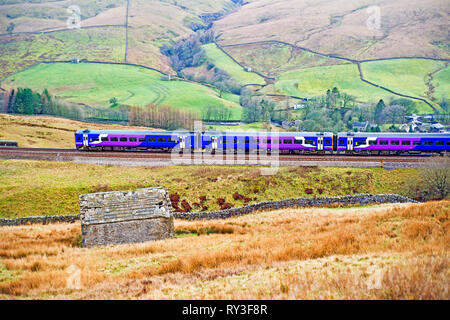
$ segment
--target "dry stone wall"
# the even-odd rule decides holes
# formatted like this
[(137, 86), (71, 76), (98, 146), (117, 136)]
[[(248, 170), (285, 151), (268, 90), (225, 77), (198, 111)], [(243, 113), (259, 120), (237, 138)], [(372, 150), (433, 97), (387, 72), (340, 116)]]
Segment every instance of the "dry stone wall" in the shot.
[(174, 229), (172, 209), (167, 191), (163, 188), (150, 188), (148, 189), (141, 189), (134, 191), (123, 191), (91, 194), (87, 194), (80, 196), (80, 211), (82, 238), (82, 243), (83, 247), (89, 247), (101, 245), (146, 242), (146, 241), (166, 239), (174, 236)]
[[(407, 197), (392, 194), (384, 195), (377, 195), (361, 194), (357, 195), (338, 197), (308, 198), (299, 198), (276, 201), (270, 201), (253, 204), (248, 206), (213, 212), (183, 213), (174, 213), (172, 218), (187, 220), (198, 220), (225, 219), (237, 216), (249, 214), (261, 210), (273, 210), (296, 207), (316, 207), (332, 205), (366, 205), (386, 203), (419, 203)], [(0, 219), (0, 226), (13, 226), (40, 223), (46, 224), (49, 223), (67, 222), (71, 223), (80, 220), (80, 215), (62, 215), (60, 216), (52, 216), (32, 217), (13, 219)], [(168, 201), (170, 209), (172, 207)]]

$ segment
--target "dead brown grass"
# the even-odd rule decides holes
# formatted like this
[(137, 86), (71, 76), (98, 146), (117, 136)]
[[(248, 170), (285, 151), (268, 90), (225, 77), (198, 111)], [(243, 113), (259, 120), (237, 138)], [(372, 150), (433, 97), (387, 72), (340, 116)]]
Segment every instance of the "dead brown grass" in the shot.
[(0, 116), (0, 140), (11, 140), (19, 142), (19, 147), (52, 148), (75, 148), (74, 135), (75, 131), (86, 128), (102, 130), (154, 130), (150, 128), (123, 126), (119, 125), (97, 124), (89, 123), (48, 116), (21, 116), (2, 114)]
[[(386, 205), (369, 208), (334, 209), (298, 209), (261, 213), (224, 221), (176, 222), (177, 239), (140, 244), (84, 249), (78, 247), (80, 230), (78, 225), (27, 226), (2, 228), (0, 235), (0, 298), (89, 298), (100, 299), (131, 298), (170, 299), (174, 298), (207, 299), (300, 299), (448, 299), (449, 265), (448, 253), (449, 239), (449, 201), (415, 205)], [(68, 268), (75, 265), (82, 270), (80, 290), (67, 289)], [(371, 281), (380, 282), (371, 288)]]

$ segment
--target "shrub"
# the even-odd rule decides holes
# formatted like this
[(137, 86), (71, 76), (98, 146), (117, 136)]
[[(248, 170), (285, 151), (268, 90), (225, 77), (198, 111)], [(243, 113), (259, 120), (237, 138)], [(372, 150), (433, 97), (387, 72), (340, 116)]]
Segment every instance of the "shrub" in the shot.
[(309, 188), (308, 187), (305, 191), (305, 193), (309, 195), (312, 194), (313, 194), (313, 189)]
[(184, 212), (188, 212), (192, 211), (193, 208), (190, 205), (186, 200), (183, 200), (181, 204), (182, 208), (183, 206)]
[(220, 206), (224, 205), (226, 201), (224, 200), (226, 199), (220, 198), (216, 200), (218, 201), (217, 202), (219, 206)]
[(223, 204), (222, 204), (220, 209), (223, 210), (231, 209), (232, 207), (229, 203), (225, 203)]
[(244, 196), (236, 192), (233, 194), (233, 199), (237, 201), (238, 200), (243, 200), (244, 198)]

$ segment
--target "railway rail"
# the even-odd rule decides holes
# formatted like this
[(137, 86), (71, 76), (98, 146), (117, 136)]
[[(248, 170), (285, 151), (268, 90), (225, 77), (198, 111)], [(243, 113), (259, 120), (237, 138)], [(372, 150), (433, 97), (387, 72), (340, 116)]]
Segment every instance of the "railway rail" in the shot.
[[(274, 161), (280, 166), (333, 166), (344, 167), (348, 166), (361, 167), (382, 167), (387, 169), (402, 168), (417, 168), (425, 166), (431, 155), (403, 156), (392, 155), (380, 156), (369, 156), (336, 154), (310, 155), (299, 155), (281, 154), (277, 157), (268, 157), (244, 154), (230, 155), (225, 156), (220, 154), (213, 155), (206, 153), (185, 154), (180, 156), (165, 152), (155, 151), (131, 151), (117, 152), (113, 151), (93, 152), (84, 152), (71, 149), (29, 148), (12, 148), (4, 147), (0, 149), (0, 159), (20, 159), (54, 161), (70, 161), (80, 163), (102, 164), (132, 166), (164, 166), (182, 164), (213, 164), (242, 165), (273, 165)], [(167, 160), (182, 159), (187, 163), (173, 162)], [(259, 163), (250, 162), (253, 161), (264, 160)]]

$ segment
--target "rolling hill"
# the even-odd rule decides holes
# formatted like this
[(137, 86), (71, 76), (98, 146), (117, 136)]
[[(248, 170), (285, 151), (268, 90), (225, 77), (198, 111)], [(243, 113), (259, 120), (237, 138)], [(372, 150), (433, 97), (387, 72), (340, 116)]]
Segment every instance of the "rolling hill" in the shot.
[[(450, 4), (442, 0), (419, 1), (355, 0), (250, 0), (242, 4), (237, 0), (102, 0), (53, 1), (45, 0), (0, 0), (0, 81), (41, 61), (68, 61), (76, 58), (94, 61), (137, 64), (174, 75), (169, 58), (161, 54), (160, 47), (185, 38), (199, 29), (212, 27), (217, 36), (217, 43), (204, 44), (206, 58), (217, 67), (224, 70), (241, 85), (258, 84), (259, 93), (308, 97), (320, 94), (334, 86), (356, 97), (357, 101), (374, 103), (380, 99), (391, 99), (397, 95), (363, 82), (359, 78), (356, 62), (360, 64), (366, 80), (401, 94), (424, 99), (434, 107), (418, 101), (419, 113), (427, 113), (440, 109), (439, 102), (449, 96), (449, 70), (448, 15)], [(154, 74), (149, 86), (144, 86), (140, 71), (135, 81), (125, 78), (109, 65), (96, 65), (94, 74), (103, 74), (119, 80), (116, 84), (108, 81), (81, 81), (79, 86), (96, 87), (96, 93), (76, 87), (60, 89), (72, 85), (60, 75), (60, 65), (50, 72), (42, 72), (42, 66), (34, 67), (3, 82), (1, 86), (26, 85), (33, 87), (41, 86), (40, 76), (63, 98), (104, 108), (107, 100), (114, 94), (125, 105), (154, 102), (201, 111), (207, 105), (223, 105), (233, 108), (233, 118), (239, 118), (240, 111), (238, 96), (228, 95), (221, 100), (213, 89), (203, 85), (185, 82), (161, 83), (159, 77)], [(80, 8), (81, 29), (67, 29), (67, 21), (72, 14), (66, 9), (74, 4)], [(380, 28), (369, 28), (367, 23), (379, 8)], [(205, 64), (197, 68), (186, 69), (187, 73), (205, 75)], [(424, 57), (442, 60), (403, 59), (371, 61), (394, 57)], [(134, 68), (125, 68), (131, 76), (137, 75)], [(248, 66), (258, 73), (246, 72), (242, 66)]]

